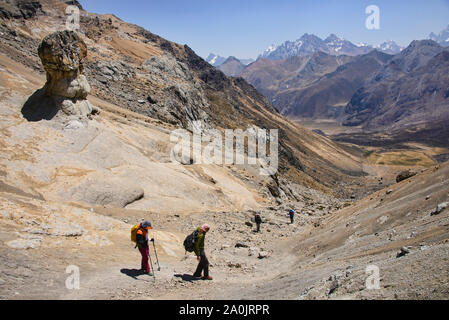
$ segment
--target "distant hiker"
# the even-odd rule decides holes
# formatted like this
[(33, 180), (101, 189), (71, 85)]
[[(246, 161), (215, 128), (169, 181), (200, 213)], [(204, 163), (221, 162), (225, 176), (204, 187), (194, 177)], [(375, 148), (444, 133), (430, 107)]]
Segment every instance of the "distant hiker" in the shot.
[(254, 217), (257, 228), (256, 232), (260, 232), (260, 225), (262, 222), (262, 220), (259, 214), (257, 212)]
[(209, 276), (209, 262), (205, 254), (204, 248), (205, 238), (206, 233), (210, 230), (210, 226), (208, 224), (204, 224), (202, 227), (198, 227), (196, 231), (197, 231), (196, 241), (195, 242), (194, 251), (196, 255), (199, 262), (196, 270), (193, 276), (199, 278), (204, 269), (204, 276), (201, 278), (204, 280), (212, 280), (212, 277)]
[(144, 221), (133, 227), (131, 233), (131, 237), (133, 241), (135, 236), (136, 248), (137, 246), (142, 256), (141, 265), (141, 269), (145, 274), (152, 275), (150, 271), (149, 261), (148, 263), (149, 257), (148, 230), (153, 228), (149, 221)]
[(291, 224), (295, 223), (294, 222), (295, 211), (292, 209), (291, 209), (288, 214), (288, 215), (290, 218)]

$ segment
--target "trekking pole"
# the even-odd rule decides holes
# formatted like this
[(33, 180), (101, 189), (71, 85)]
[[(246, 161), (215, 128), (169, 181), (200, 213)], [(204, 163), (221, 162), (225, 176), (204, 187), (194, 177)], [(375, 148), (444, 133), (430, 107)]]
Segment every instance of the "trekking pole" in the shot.
[(153, 277), (155, 278), (155, 274), (153, 266), (151, 257), (150, 250), (148, 250), (148, 254), (151, 267), (152, 273), (153, 273)]
[(154, 241), (154, 238), (152, 238), (151, 241), (153, 244), (154, 249), (156, 258), (157, 260), (158, 267), (158, 271), (159, 271), (161, 270), (160, 265), (158, 259), (157, 253)]

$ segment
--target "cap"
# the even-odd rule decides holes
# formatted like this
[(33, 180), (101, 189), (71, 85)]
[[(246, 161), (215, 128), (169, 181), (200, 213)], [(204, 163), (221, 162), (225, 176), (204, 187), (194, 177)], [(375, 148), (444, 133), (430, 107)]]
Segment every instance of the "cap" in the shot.
[(141, 227), (144, 228), (148, 229), (152, 229), (152, 227), (151, 222), (147, 221), (145, 221), (141, 223)]

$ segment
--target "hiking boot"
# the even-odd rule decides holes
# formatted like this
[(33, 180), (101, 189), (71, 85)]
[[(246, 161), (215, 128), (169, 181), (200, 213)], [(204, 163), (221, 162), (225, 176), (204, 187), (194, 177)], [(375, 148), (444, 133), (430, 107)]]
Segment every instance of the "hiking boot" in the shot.
[(144, 271), (143, 273), (146, 275), (151, 276), (153, 276), (153, 273)]
[(214, 279), (210, 276), (206, 276), (208, 277), (202, 277), (202, 280), (212, 280)]

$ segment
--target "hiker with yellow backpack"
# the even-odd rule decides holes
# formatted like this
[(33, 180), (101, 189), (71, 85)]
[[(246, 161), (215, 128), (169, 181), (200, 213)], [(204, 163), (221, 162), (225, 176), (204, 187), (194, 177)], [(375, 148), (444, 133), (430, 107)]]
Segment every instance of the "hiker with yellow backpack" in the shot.
[[(148, 221), (144, 221), (134, 226), (131, 230), (131, 240), (136, 243), (136, 247), (138, 248), (140, 252), (142, 257), (141, 264), (141, 269), (144, 273), (150, 275), (154, 275), (150, 272), (149, 257), (150, 259), (149, 253), (149, 249), (148, 230), (152, 229), (152, 224)], [(153, 239), (149, 240), (153, 242)], [(154, 274), (154, 269), (153, 272)]]

